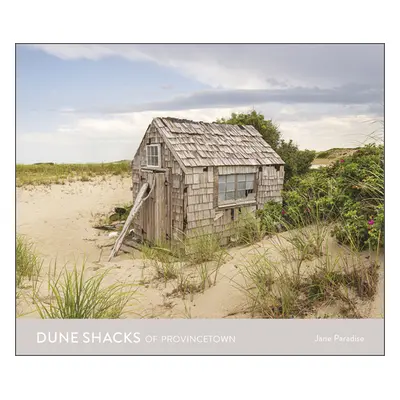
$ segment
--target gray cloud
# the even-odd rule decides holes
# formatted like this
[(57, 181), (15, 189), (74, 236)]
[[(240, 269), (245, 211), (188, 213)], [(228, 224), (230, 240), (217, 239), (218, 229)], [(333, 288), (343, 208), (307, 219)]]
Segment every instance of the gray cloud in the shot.
[(384, 44), (225, 44), (157, 45), (153, 44), (133, 45), (40, 45), (36, 47), (63, 59), (74, 59), (81, 58), (98, 59), (108, 57), (121, 57), (132, 60), (148, 60), (175, 69), (213, 87), (236, 88), (241, 87), (253, 77), (259, 79), (252, 83), (263, 82), (273, 86), (279, 83), (306, 86), (332, 87), (352, 83), (357, 83), (383, 87)]
[(141, 104), (112, 106), (94, 109), (89, 109), (81, 110), (85, 112), (118, 113), (150, 111), (177, 110), (222, 107), (238, 107), (269, 103), (296, 104), (333, 104), (350, 105), (369, 104), (372, 109), (377, 109), (379, 105), (383, 103), (383, 91), (378, 87), (372, 87), (360, 84), (348, 84), (340, 87), (326, 88), (328, 89), (316, 87), (311, 88), (303, 87), (295, 87), (284, 89), (246, 90), (208, 90), (175, 97), (169, 100), (150, 102)]

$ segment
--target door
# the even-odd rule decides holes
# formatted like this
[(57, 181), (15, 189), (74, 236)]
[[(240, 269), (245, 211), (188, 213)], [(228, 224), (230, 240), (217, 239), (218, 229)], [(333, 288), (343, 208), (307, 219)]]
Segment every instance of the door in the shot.
[(142, 182), (147, 181), (152, 186), (154, 179), (154, 187), (148, 198), (144, 203), (142, 207), (142, 219), (143, 239), (151, 243), (164, 244), (171, 236), (171, 223), (170, 200), (170, 187), (168, 178), (169, 172), (149, 171), (142, 170)]

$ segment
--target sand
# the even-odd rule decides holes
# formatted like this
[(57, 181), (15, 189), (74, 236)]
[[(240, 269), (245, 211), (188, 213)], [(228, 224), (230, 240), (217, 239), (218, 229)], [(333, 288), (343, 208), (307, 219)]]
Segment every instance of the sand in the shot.
[[(116, 238), (109, 238), (109, 233), (92, 228), (98, 216), (110, 214), (115, 206), (132, 202), (131, 179), (113, 176), (88, 182), (75, 182), (58, 185), (17, 188), (17, 232), (27, 236), (35, 243), (37, 251), (43, 260), (42, 278), (45, 282), (48, 268), (56, 262), (56, 268), (61, 268), (65, 265), (70, 269), (76, 262), (79, 267), (85, 259), (88, 276), (113, 268), (106, 278), (104, 284), (111, 284), (117, 281), (138, 284), (134, 302), (127, 309), (126, 318), (249, 318), (250, 314), (243, 312), (247, 307), (246, 297), (241, 289), (246, 282), (239, 272), (239, 267), (255, 254), (268, 250), (273, 253), (274, 248), (271, 238), (267, 238), (252, 246), (243, 246), (229, 249), (225, 262), (219, 270), (215, 284), (194, 295), (178, 296), (173, 295), (176, 281), (165, 282), (154, 279), (154, 268), (143, 258), (141, 253), (137, 251), (131, 254), (121, 253), (110, 262), (107, 261), (111, 248)], [(381, 277), (378, 293), (373, 302), (364, 306), (366, 316), (378, 318), (383, 317), (383, 277)], [(31, 303), (23, 296), (17, 307), (18, 315), (24, 317), (38, 317)], [(29, 286), (24, 290), (27, 296), (30, 290)], [(193, 272), (198, 267), (192, 266)]]
[(114, 206), (124, 204), (132, 201), (131, 182), (130, 178), (122, 178), (113, 176), (104, 181), (97, 179), (91, 182), (75, 182), (62, 185), (38, 186), (17, 189), (17, 231), (21, 234), (25, 234), (36, 243), (41, 256), (48, 262), (56, 259), (61, 264), (75, 260), (79, 262), (85, 257), (90, 261), (99, 260), (100, 250), (96, 245), (95, 241), (101, 237), (106, 238), (108, 234), (95, 229), (92, 226), (96, 218), (96, 214), (106, 214), (111, 212)]

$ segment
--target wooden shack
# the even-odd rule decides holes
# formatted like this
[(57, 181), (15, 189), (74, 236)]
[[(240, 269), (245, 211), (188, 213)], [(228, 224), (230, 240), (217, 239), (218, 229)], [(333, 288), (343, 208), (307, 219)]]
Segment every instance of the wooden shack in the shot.
[(142, 185), (147, 182), (152, 191), (142, 206), (134, 221), (134, 234), (138, 240), (153, 243), (165, 242), (176, 239), (182, 234), (188, 236), (211, 233), (219, 233), (226, 244), (232, 235), (232, 222), (237, 220), (244, 210), (252, 212), (263, 207), (267, 201), (282, 201), (281, 194), (284, 178), (284, 163), (274, 150), (266, 143), (258, 131), (252, 126), (246, 126), (201, 122), (172, 118), (155, 118), (149, 126), (132, 162), (133, 182), (132, 190), (134, 201)]

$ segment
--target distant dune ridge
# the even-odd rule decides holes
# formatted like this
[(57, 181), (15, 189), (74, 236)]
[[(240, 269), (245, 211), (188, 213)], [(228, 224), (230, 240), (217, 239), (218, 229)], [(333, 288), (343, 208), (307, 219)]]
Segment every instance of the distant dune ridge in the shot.
[(80, 181), (91, 181), (94, 177), (115, 176), (129, 176), (131, 173), (130, 160), (122, 160), (113, 162), (105, 163), (69, 164), (58, 164), (50, 162), (33, 164), (29, 165), (21, 164), (16, 164), (16, 186), (19, 187), (27, 185), (62, 184), (67, 182)]
[(316, 169), (322, 166), (329, 165), (342, 158), (352, 155), (355, 151), (360, 148), (333, 148), (331, 149), (319, 152), (316, 155), (316, 157), (312, 163), (311, 169)]

